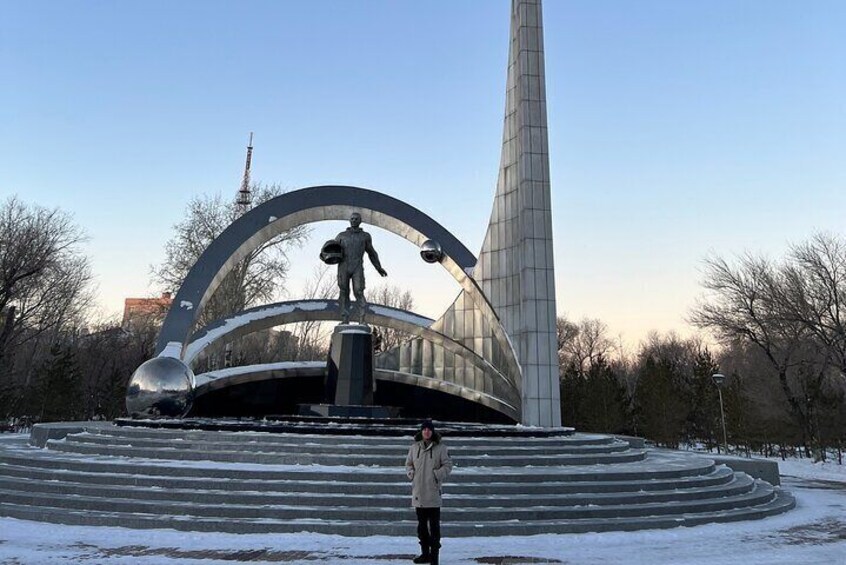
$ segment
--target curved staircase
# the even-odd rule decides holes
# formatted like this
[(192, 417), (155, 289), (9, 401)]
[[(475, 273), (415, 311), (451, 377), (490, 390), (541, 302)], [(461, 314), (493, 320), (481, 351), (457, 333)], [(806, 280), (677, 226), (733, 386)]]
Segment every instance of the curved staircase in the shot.
[[(108, 423), (81, 423), (62, 439), (48, 439), (45, 449), (30, 446), (22, 436), (0, 437), (0, 515), (55, 523), (245, 533), (309, 531), (354, 536), (381, 535), (415, 536), (416, 521), (410, 506), (410, 486), (402, 466), (411, 437), (210, 431), (121, 427)], [(794, 498), (779, 488), (696, 454), (633, 447), (626, 441), (603, 435), (574, 434), (548, 437), (448, 437), (446, 441), (456, 468), (445, 485), (443, 528), (446, 536), (497, 536), (661, 528), (761, 518), (793, 508)]]

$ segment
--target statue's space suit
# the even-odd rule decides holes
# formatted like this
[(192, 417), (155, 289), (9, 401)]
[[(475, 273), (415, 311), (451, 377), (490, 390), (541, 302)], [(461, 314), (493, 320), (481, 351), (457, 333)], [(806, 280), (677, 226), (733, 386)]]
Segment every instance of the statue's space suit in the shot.
[(344, 323), (348, 323), (350, 316), (349, 300), (350, 292), (350, 282), (352, 282), (352, 288), (357, 304), (359, 322), (363, 323), (366, 303), (364, 295), (365, 283), (363, 257), (366, 252), (374, 267), (381, 276), (387, 275), (380, 263), (378, 255), (373, 246), (371, 236), (358, 226), (361, 220), (359, 215), (354, 214), (350, 221), (352, 226), (337, 235), (335, 239), (343, 248), (343, 258), (338, 265), (337, 278), (340, 291), (339, 301), (342, 319)]

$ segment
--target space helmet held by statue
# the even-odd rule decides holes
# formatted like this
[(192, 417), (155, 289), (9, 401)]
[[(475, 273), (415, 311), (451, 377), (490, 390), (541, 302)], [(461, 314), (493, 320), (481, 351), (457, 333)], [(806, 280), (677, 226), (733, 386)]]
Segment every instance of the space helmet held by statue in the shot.
[(321, 261), (329, 265), (335, 265), (341, 262), (344, 257), (344, 251), (342, 245), (336, 240), (332, 239), (324, 243), (321, 249), (320, 256)]

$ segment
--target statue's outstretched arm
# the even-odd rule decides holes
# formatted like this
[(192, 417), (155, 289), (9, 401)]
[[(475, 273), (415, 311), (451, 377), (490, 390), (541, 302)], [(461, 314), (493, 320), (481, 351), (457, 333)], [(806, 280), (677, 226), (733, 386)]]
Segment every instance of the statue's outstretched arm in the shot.
[(370, 235), (371, 234), (367, 234), (365, 248), (365, 250), (371, 262), (378, 273), (383, 277), (387, 276), (387, 272), (382, 268), (378, 255), (378, 254), (372, 244), (372, 239)]

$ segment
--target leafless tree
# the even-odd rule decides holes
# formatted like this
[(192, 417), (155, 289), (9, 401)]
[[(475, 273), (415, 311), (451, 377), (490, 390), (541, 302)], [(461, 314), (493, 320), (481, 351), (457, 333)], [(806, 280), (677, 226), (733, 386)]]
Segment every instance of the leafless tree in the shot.
[(564, 358), (565, 349), (576, 337), (578, 333), (578, 326), (572, 322), (564, 315), (563, 315), (556, 318), (557, 342), (557, 346), (559, 354), (559, 362), (561, 366), (565, 365), (568, 360)]
[(65, 212), (24, 203), (15, 196), (0, 204), (0, 367), (9, 365), (9, 353), (29, 342), (42, 340), (49, 342), (60, 330), (71, 325), (80, 326), (92, 298), (90, 290), (91, 274), (87, 258), (81, 252), (80, 247), (84, 239), (83, 233)]
[(82, 397), (84, 401), (82, 413), (85, 419), (100, 418), (110, 419), (125, 414), (125, 396), (129, 378), (137, 367), (153, 355), (157, 336), (160, 328), (161, 320), (154, 317), (138, 317), (126, 328), (122, 327), (117, 319), (92, 320), (89, 327), (84, 333), (72, 337), (71, 344), (76, 353), (76, 358), (81, 374), (80, 384)]
[(709, 294), (692, 311), (691, 320), (695, 325), (712, 330), (725, 344), (738, 340), (754, 345), (765, 357), (789, 407), (790, 414), (802, 432), (802, 441), (806, 448), (819, 445), (819, 411), (826, 393), (834, 381), (842, 381), (846, 348), (844, 343), (842, 306), (846, 291), (846, 247), (842, 239), (827, 235), (817, 235), (805, 243), (793, 246), (781, 263), (748, 254), (738, 257), (734, 264), (718, 257), (707, 260), (703, 285)]
[(782, 297), (786, 316), (791, 322), (801, 324), (825, 348), (832, 364), (836, 366), (841, 378), (846, 374), (846, 240), (829, 234), (816, 234), (808, 241), (791, 247), (787, 264), (783, 266), (785, 287)]
[[(317, 321), (303, 321), (292, 325), (291, 331), (294, 338), (295, 348), (292, 360), (316, 360), (325, 358), (328, 352), (328, 342), (331, 331), (327, 324)], [(338, 291), (333, 269), (329, 265), (321, 264), (314, 268), (312, 275), (305, 285), (301, 297), (305, 299), (330, 299), (336, 297)]]
[[(262, 302), (271, 302), (277, 297), (284, 285), (289, 269), (287, 253), (292, 247), (302, 244), (308, 237), (308, 229), (302, 226), (283, 233), (262, 244), (254, 250), (228, 273), (212, 297), (208, 300), (199, 316), (198, 325), (202, 326), (213, 320), (226, 316)], [(152, 268), (152, 280), (164, 291), (176, 292), (192, 267), (211, 242), (219, 236), (240, 214), (233, 200), (217, 195), (210, 196), (197, 196), (189, 202), (185, 218), (174, 226), (174, 235), (166, 245), (166, 258), (162, 264)], [(260, 204), (285, 192), (277, 185), (253, 185), (253, 197), (255, 204)]]
[(608, 330), (606, 324), (598, 319), (584, 318), (578, 323), (571, 322), (564, 316), (560, 316), (557, 320), (559, 355), (560, 364), (565, 367), (572, 364), (580, 374), (585, 374), (599, 358), (608, 361), (615, 346), (614, 342), (608, 337)]
[[(90, 289), (91, 275), (87, 260), (80, 249), (85, 236), (65, 212), (25, 203), (14, 196), (0, 203), (0, 415), (19, 416), (32, 415), (33, 399), (39, 387), (41, 372), (53, 358), (54, 346), (67, 334), (73, 334), (81, 327), (92, 298)], [(56, 383), (65, 386), (71, 377), (59, 371), (59, 364), (53, 363)]]
[[(366, 289), (366, 299), (369, 304), (381, 305), (395, 308), (407, 311), (413, 311), (414, 305), (413, 295), (407, 290), (403, 290), (395, 286), (384, 284), (371, 289)], [(399, 330), (388, 328), (379, 328), (381, 340), (381, 351), (387, 351), (394, 348), (404, 341), (412, 336), (405, 332)]]

